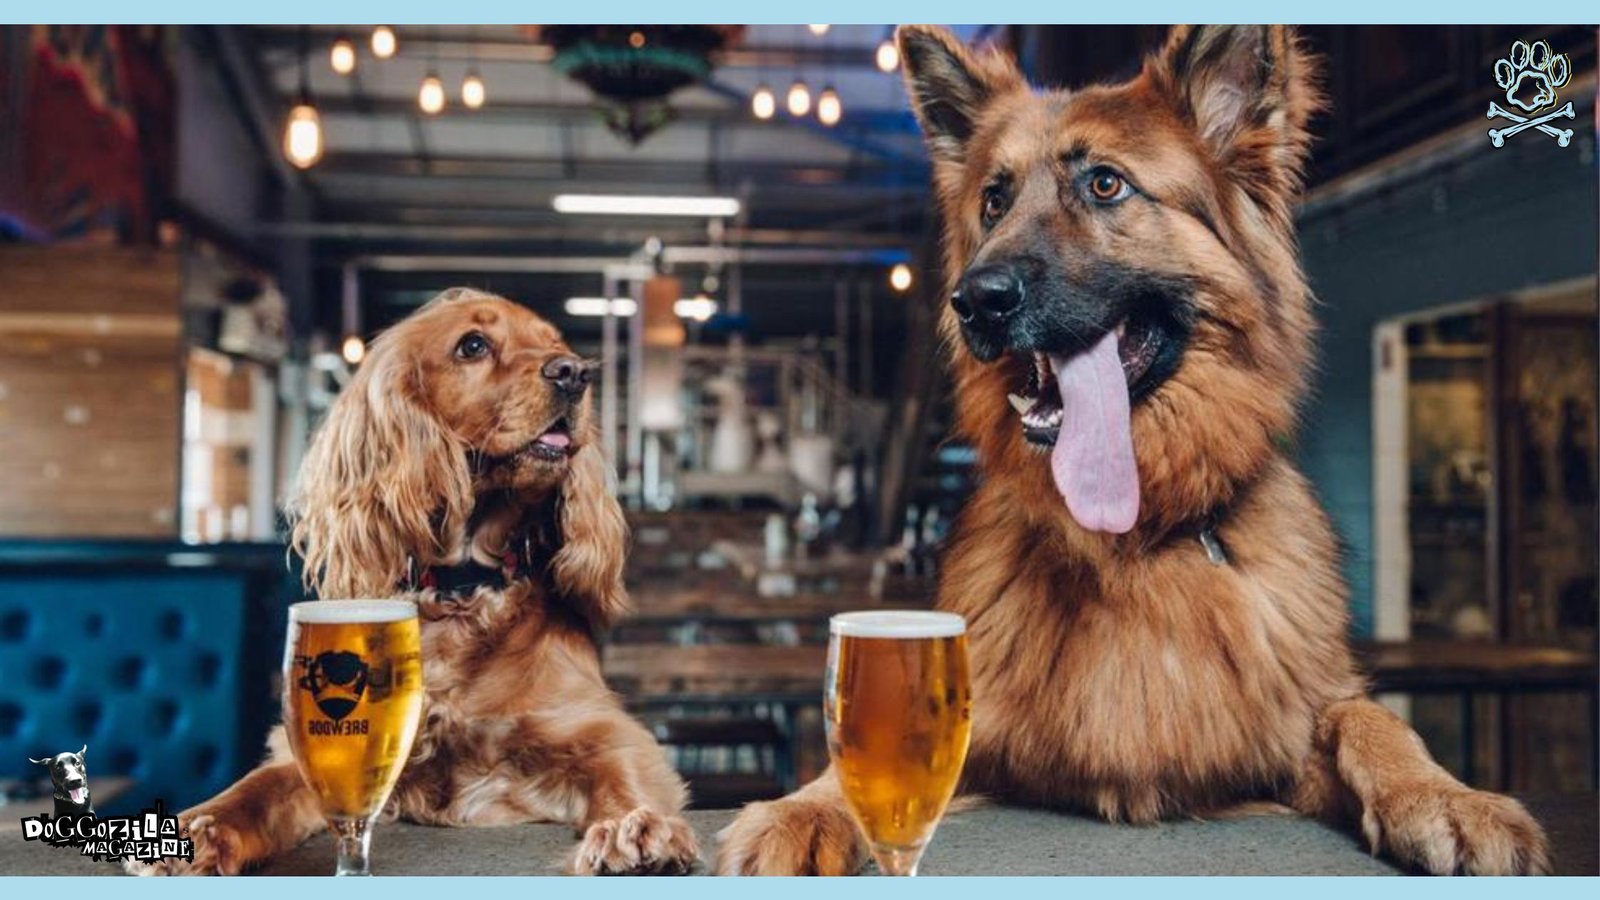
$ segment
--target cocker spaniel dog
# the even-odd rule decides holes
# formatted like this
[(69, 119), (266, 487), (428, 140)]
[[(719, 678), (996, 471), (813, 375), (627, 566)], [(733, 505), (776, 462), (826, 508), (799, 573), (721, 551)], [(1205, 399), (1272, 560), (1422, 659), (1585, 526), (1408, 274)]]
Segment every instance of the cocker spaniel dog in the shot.
[[(610, 487), (587, 390), (591, 370), (565, 344), (556, 329), (530, 311), (498, 296), (452, 288), (376, 339), (367, 360), (340, 396), (307, 452), (292, 503), (294, 549), (304, 560), (306, 581), (322, 598), (407, 597), (417, 601), (422, 625), (425, 697), (422, 726), (385, 814), (428, 825), (479, 826), (531, 822), (573, 823), (582, 835), (568, 867), (579, 874), (684, 873), (697, 860), (697, 840), (681, 813), (688, 792), (647, 730), (628, 716), (602, 680), (596, 634), (626, 609), (622, 575), (627, 527)], [(134, 868), (150, 874), (237, 873), (294, 847), (325, 825), (316, 800), (296, 769), (280, 726), (271, 737), (269, 760), (222, 793), (181, 815), (195, 842), (195, 859)]]

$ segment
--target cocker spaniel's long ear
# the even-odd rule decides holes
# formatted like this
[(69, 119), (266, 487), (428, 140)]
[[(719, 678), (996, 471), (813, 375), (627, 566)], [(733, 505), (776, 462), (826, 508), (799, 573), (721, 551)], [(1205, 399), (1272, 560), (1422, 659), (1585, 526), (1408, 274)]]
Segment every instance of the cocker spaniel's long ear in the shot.
[(419, 567), (430, 563), (455, 542), (464, 529), (472, 504), (472, 485), (465, 443), (449, 432), (422, 404), (418, 370), (407, 352), (404, 333), (390, 332), (374, 340), (367, 360), (335, 402), (308, 449), (288, 509), (293, 522), (291, 546), (304, 559), (304, 583), (323, 598), (389, 597), (402, 586), (413, 557)]
[(562, 484), (557, 517), (561, 533), (560, 546), (551, 561), (550, 570), (556, 591), (598, 631), (605, 629), (629, 609), (622, 575), (628, 537), (626, 521), (615, 495), (610, 464), (599, 445), (598, 435), (593, 433), (573, 457)]

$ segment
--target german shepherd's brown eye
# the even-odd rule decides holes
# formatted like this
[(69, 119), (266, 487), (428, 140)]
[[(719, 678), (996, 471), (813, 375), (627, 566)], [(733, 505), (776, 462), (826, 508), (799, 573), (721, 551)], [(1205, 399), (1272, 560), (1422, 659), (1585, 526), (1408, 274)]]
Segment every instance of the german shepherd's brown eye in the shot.
[(460, 338), (455, 349), (455, 354), (458, 359), (465, 360), (473, 360), (482, 358), (488, 354), (491, 348), (487, 338), (480, 332), (472, 331)]
[(1103, 203), (1112, 203), (1125, 199), (1131, 192), (1131, 188), (1123, 177), (1112, 170), (1101, 168), (1091, 172), (1088, 184), (1090, 195), (1097, 201)]
[(995, 184), (985, 188), (983, 194), (982, 223), (985, 228), (990, 228), (1005, 214), (1009, 206), (1009, 198), (1003, 185)]

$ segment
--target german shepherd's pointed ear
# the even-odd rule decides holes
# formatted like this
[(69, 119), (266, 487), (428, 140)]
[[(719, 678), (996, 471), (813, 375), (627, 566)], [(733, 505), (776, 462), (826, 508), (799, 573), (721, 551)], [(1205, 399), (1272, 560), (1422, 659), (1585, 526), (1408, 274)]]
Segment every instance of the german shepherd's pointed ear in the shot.
[(945, 28), (925, 25), (902, 25), (896, 29), (895, 39), (903, 65), (905, 82), (916, 115), (925, 133), (930, 154), (936, 164), (961, 163), (966, 145), (985, 106), (997, 95), (1024, 88), (1024, 80), (1012, 60), (997, 51), (974, 53)]
[(1309, 148), (1308, 121), (1321, 105), (1316, 63), (1290, 26), (1225, 25), (1221, 26), (1174, 26), (1152, 67), (1157, 80), (1178, 105), (1222, 165), (1251, 185), (1267, 186), (1282, 200), (1297, 187)]

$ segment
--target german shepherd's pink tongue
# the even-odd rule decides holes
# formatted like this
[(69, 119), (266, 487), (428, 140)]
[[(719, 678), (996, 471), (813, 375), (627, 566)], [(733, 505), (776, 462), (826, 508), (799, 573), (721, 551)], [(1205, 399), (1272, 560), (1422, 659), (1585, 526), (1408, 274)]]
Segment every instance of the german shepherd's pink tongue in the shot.
[(1132, 448), (1128, 383), (1118, 354), (1118, 337), (1110, 331), (1090, 349), (1071, 357), (1049, 356), (1057, 379), (1062, 403), (1062, 421), (1051, 459), (1054, 480), (1076, 522), (1088, 529), (1119, 534), (1130, 531), (1137, 520), (1140, 501), (1138, 475)]

